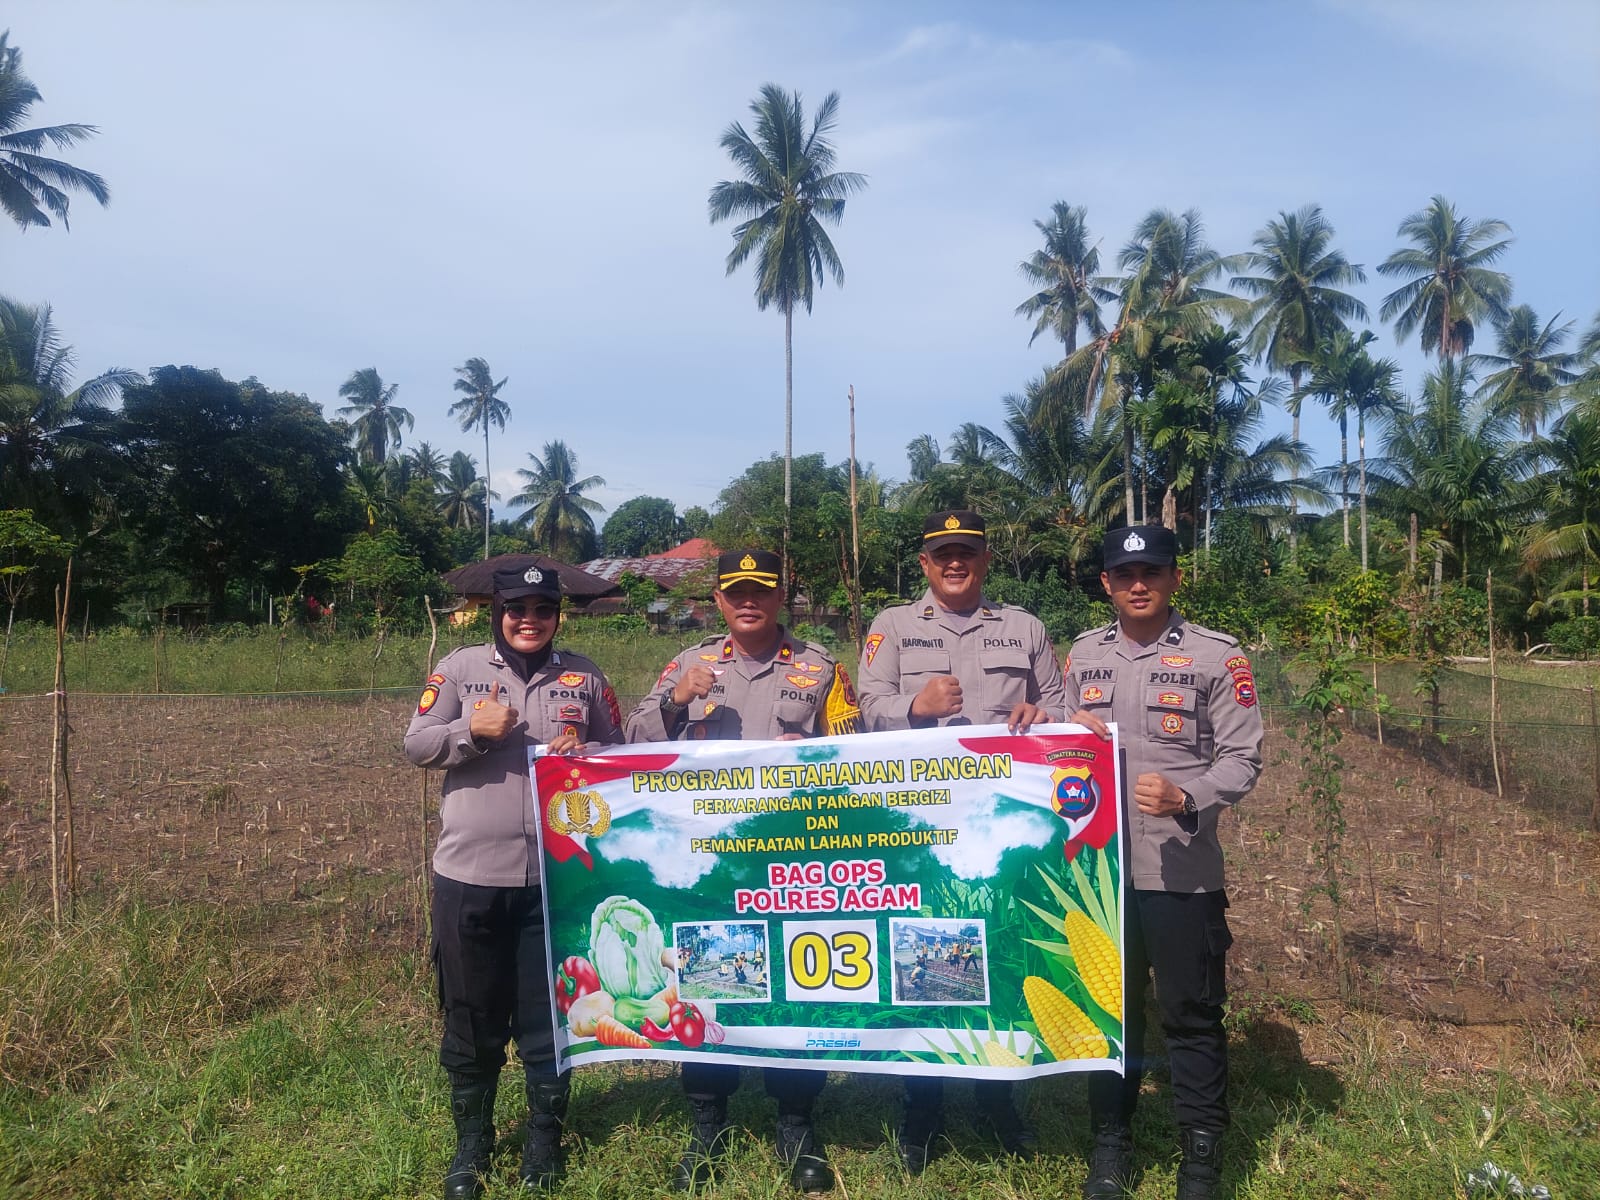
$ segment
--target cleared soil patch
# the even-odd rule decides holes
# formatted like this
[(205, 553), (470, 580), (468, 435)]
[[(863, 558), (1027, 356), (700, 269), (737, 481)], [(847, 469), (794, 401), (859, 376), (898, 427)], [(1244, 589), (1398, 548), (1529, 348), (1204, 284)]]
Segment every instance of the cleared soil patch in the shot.
[[(147, 901), (202, 899), (274, 910), (269, 941), (291, 976), (296, 944), (351, 941), (418, 949), (425, 921), (425, 858), (435, 836), (438, 780), (405, 764), (398, 746), (413, 700), (390, 697), (361, 700), (73, 697), (70, 748), (79, 889), (135, 889)], [(1580, 1030), (1600, 1017), (1600, 839), (1446, 775), (1423, 759), (1352, 732), (1344, 742), (1347, 831), (1344, 920), (1361, 1008), (1397, 1017), (1469, 1027), (1555, 1022)], [(1272, 730), (1262, 784), (1224, 825), (1236, 946), (1229, 958), (1235, 1002), (1309, 1012), (1338, 1004), (1330, 947), (1330, 908), (1317, 888), (1312, 824), (1297, 791), (1299, 768), (1292, 743)], [(47, 896), (50, 852), (48, 767), (51, 715), (47, 698), (0, 699), (0, 883), (36, 901)], [(323, 969), (327, 958), (307, 955), (302, 970)]]

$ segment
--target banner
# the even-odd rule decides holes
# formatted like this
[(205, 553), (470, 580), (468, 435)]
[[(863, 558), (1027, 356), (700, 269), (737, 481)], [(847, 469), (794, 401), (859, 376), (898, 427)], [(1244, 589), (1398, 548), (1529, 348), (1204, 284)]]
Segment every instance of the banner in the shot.
[(535, 756), (558, 1065), (647, 1058), (814, 1065), (835, 1070), (1014, 1078), (1069, 1071), (1122, 1068), (1121, 785), (1116, 747), (1076, 726), (1054, 725), (1019, 738), (996, 726), (879, 733), (790, 742), (639, 743), (587, 757)]

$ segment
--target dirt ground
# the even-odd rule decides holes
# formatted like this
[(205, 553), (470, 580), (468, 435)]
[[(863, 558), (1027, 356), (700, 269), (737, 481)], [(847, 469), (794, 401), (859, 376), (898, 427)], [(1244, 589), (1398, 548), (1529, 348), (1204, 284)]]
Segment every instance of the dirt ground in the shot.
[[(417, 944), (424, 916), (423, 863), (432, 840), (439, 778), (407, 766), (398, 749), (411, 701), (385, 698), (366, 701), (84, 698), (72, 701), (69, 755), (78, 885), (88, 891), (135, 887), (146, 899), (195, 899), (277, 907), (312, 924), (344, 912), (367, 939)], [(1352, 732), (1344, 741), (1345, 863), (1341, 917), (1358, 1008), (1398, 1019), (1495, 1032), (1521, 1023), (1593, 1028), (1600, 1013), (1600, 837), (1569, 822), (1559, 823), (1443, 774), (1414, 755)], [(1234, 1000), (1304, 1017), (1342, 1011), (1333, 963), (1333, 908), (1318, 888), (1317, 834), (1300, 794), (1299, 750), (1278, 730), (1270, 730), (1262, 784), (1223, 824), (1236, 943), (1229, 961)], [(0, 704), (0, 884), (35, 899), (48, 896), (51, 712), (46, 698), (6, 697)]]

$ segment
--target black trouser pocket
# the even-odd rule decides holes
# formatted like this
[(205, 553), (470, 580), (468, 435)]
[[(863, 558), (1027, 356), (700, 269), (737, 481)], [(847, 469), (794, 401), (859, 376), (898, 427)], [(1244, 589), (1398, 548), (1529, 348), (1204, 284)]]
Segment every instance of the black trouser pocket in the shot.
[(1224, 913), (1220, 908), (1215, 914), (1207, 919), (1205, 929), (1207, 955), (1204, 1003), (1220, 1007), (1226, 999), (1226, 953), (1233, 943), (1233, 938)]

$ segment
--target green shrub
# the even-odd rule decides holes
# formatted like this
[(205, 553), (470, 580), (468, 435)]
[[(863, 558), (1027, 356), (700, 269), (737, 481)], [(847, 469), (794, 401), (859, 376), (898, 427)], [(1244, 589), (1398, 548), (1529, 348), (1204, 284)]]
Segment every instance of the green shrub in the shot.
[(1547, 640), (1561, 653), (1570, 657), (1587, 659), (1600, 656), (1600, 617), (1590, 616), (1581, 616), (1558, 622), (1550, 627)]

